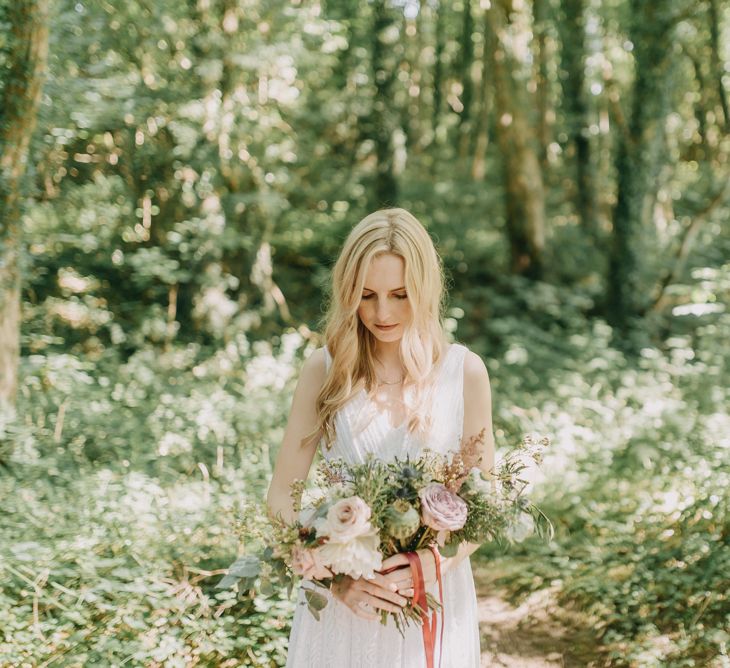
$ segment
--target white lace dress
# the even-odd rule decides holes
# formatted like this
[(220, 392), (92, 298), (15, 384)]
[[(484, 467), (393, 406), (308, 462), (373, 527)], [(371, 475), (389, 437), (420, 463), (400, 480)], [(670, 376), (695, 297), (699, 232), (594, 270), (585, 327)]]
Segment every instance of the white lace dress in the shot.
[[(289, 642), (287, 668), (425, 668), (426, 664), (421, 628), (413, 623), (407, 627), (403, 638), (390, 618), (385, 625), (357, 617), (350, 609), (326, 592), (328, 601), (317, 622), (307, 608), (303, 587), (313, 586), (305, 581), (300, 588)], [(350, 463), (359, 463), (371, 452), (386, 460), (407, 455), (417, 456), (421, 446), (417, 438), (409, 433), (404, 423), (395, 428), (390, 424), (388, 415), (378, 410), (363, 390), (336, 414), (336, 440), (328, 451), (323, 449), (323, 456), (328, 459), (339, 457)], [(441, 653), (441, 668), (478, 668), (480, 664), (480, 651), (476, 596), (470, 561), (467, 557), (454, 569), (446, 573), (443, 578), (444, 612), (443, 653), (440, 647), (440, 613), (434, 657), (436, 666)], [(433, 388), (432, 401), (433, 425), (429, 442), (431, 449), (444, 453), (457, 448), (461, 440), (463, 427), (463, 362), (467, 350), (463, 345), (454, 343), (449, 346), (438, 371)], [(428, 590), (438, 598), (438, 588), (434, 584)], [(332, 359), (325, 347), (326, 364), (328, 369)]]

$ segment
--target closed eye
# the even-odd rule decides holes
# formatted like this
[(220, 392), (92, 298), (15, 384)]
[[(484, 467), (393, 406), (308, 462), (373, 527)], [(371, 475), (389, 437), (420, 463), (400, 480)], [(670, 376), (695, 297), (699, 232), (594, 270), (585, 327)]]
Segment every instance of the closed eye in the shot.
[[(366, 300), (370, 299), (375, 296), (372, 292), (370, 294), (362, 296), (362, 299)], [(401, 300), (403, 299), (407, 299), (407, 294), (403, 294), (405, 295), (394, 295), (396, 298)]]

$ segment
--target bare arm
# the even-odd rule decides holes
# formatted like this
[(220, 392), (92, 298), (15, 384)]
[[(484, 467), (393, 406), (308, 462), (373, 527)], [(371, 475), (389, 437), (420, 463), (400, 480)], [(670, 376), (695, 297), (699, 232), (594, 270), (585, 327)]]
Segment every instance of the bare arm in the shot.
[(267, 495), (267, 504), (270, 515), (275, 518), (279, 513), (287, 523), (293, 522), (296, 518), (293, 508), (290, 485), (296, 480), (306, 480), (312, 463), (321, 434), (305, 442), (305, 437), (314, 430), (317, 424), (316, 401), (317, 397), (326, 377), (325, 355), (324, 348), (319, 348), (306, 359), (302, 367), (293, 398), (284, 436), (277, 457), (272, 478)]
[[(492, 477), (490, 473), (495, 463), (495, 447), (493, 431), (491, 389), (488, 372), (482, 359), (475, 352), (467, 351), (464, 363), (464, 418), (462, 446), (485, 429), (485, 440), (480, 446), (481, 460), (479, 466), (488, 480)], [(443, 566), (445, 570), (453, 569), (464, 559), (469, 556), (481, 546), (477, 543), (463, 543), (455, 556), (445, 560)], [(496, 483), (492, 481), (493, 488)]]
[(495, 463), (495, 446), (492, 419), (492, 404), (490, 380), (486, 367), (482, 359), (474, 352), (468, 350), (464, 365), (464, 417), (462, 447), (472, 438), (485, 429), (485, 437), (484, 442), (480, 444), (481, 461), (479, 466), (487, 479), (491, 478), (491, 472)]
[[(324, 349), (320, 348), (310, 355), (303, 365), (294, 395), (285, 433), (276, 461), (272, 479), (267, 496), (267, 505), (271, 516), (276, 517), (279, 513), (288, 524), (296, 521), (290, 487), (294, 480), (306, 480), (322, 433), (304, 443), (306, 436), (314, 430), (317, 422), (316, 399), (326, 378), (326, 371)], [(346, 576), (332, 586), (332, 594), (350, 608), (353, 613), (361, 618), (374, 620), (380, 618), (376, 609), (397, 613), (407, 600), (395, 592), (395, 587), (379, 573), (371, 580), (360, 578), (356, 580)], [(368, 603), (371, 607), (367, 610), (360, 607), (360, 603)]]

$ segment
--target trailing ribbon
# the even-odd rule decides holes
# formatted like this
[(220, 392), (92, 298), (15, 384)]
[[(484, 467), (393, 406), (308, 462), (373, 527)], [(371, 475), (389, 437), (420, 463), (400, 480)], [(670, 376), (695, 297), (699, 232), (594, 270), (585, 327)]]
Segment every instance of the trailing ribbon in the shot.
[[(417, 552), (406, 552), (405, 556), (408, 560), (413, 581), (413, 602), (421, 608), (422, 629), (427, 668), (434, 668), (434, 656), (436, 639), (437, 611), (433, 611), (433, 615), (429, 615), (425, 583), (420, 558)], [(439, 587), (439, 595), (442, 613), (440, 643), (439, 662), (440, 667), (443, 648), (443, 636), (444, 628), (443, 589), (440, 565), (440, 556), (434, 546), (429, 546), (433, 553), (436, 567), (436, 574)]]
[[(435, 563), (436, 574), (439, 590), (439, 600), (441, 607), (441, 624), (439, 648), (439, 668), (440, 668), (443, 649), (443, 639), (445, 624), (445, 612), (443, 596), (443, 588), (441, 570), (441, 556), (436, 546), (432, 544), (428, 545), (433, 554)], [(433, 612), (433, 622), (434, 626), (433, 633), (435, 637), (436, 611)]]

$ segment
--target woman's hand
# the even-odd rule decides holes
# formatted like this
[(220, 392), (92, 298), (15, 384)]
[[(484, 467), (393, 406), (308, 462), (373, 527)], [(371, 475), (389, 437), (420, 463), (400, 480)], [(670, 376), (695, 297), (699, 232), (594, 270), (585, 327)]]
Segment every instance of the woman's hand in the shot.
[[(409, 561), (403, 553), (398, 553), (384, 560), (380, 572), (394, 569), (382, 576), (389, 582), (396, 585), (398, 593), (406, 597), (413, 597), (414, 593), (413, 583)], [(425, 548), (416, 551), (420, 559), (425, 585), (428, 586), (436, 582), (436, 568), (435, 557), (431, 549)], [(440, 557), (442, 575), (447, 570), (449, 558)]]
[(349, 576), (345, 576), (334, 581), (331, 587), (331, 591), (334, 597), (347, 606), (356, 616), (369, 620), (376, 620), (380, 618), (380, 610), (385, 610), (389, 612), (399, 613), (408, 600), (397, 593), (395, 584), (381, 574), (376, 572), (373, 579), (358, 578), (354, 579)]

